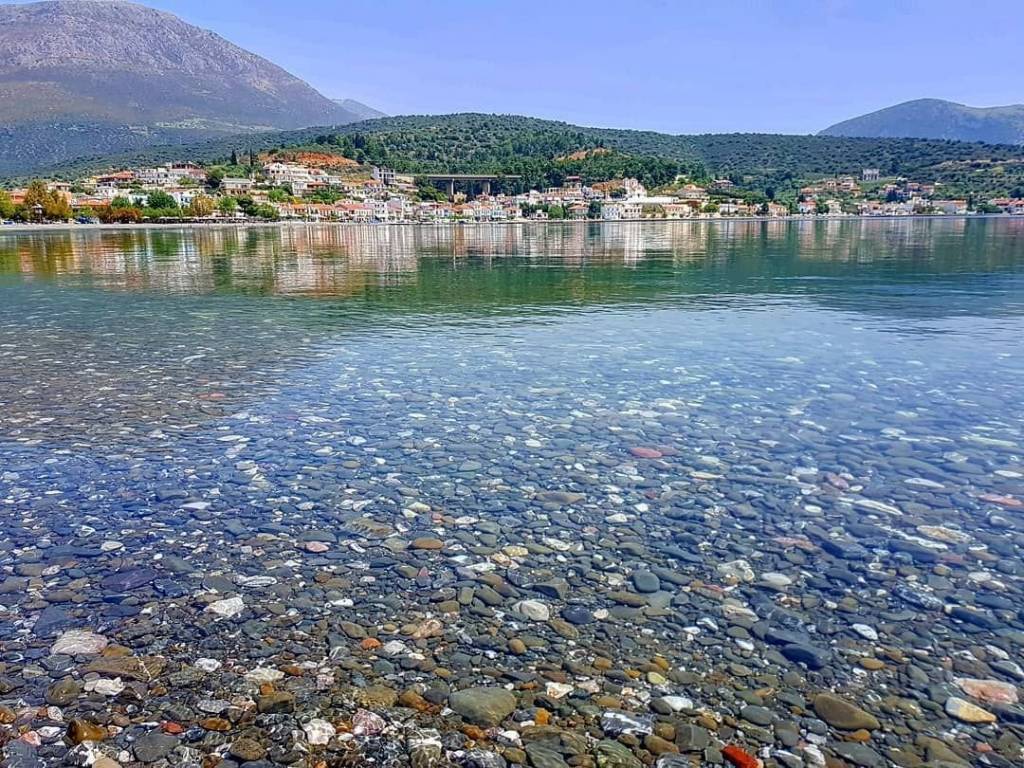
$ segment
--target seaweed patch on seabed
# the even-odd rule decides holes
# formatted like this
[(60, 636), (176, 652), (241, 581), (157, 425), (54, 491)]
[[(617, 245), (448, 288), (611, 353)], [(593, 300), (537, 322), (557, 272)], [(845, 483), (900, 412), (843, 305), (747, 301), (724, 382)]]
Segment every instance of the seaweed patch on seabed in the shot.
[[(77, 272), (3, 274), (0, 316), (0, 744), (5, 766), (401, 766), (671, 768), (706, 764), (804, 766), (1020, 765), (1024, 736), (1024, 368), (1017, 352), (1024, 327), (1024, 256), (995, 221), (947, 261), (948, 233), (936, 222), (931, 273), (943, 276), (895, 304), (886, 296), (919, 278), (922, 231), (915, 226), (913, 257), (902, 255), (892, 230), (862, 225), (767, 243), (776, 257), (762, 257), (764, 231), (738, 227), (690, 239), (681, 228), (596, 229), (583, 237), (465, 233), (463, 261), (416, 256), (439, 251), (438, 233), (399, 235), (401, 273), (376, 275), (353, 255), (342, 286), (254, 294), (246, 280), (291, 259), (322, 277), (331, 250), (272, 240), (230, 264), (237, 283), (211, 290), (209, 254), (181, 233), (197, 290), (170, 291), (171, 277), (131, 291), (112, 273), (99, 285), (86, 280), (93, 241), (81, 241)], [(1001, 304), (964, 296), (955, 276), (984, 267)], [(874, 242), (879, 263), (827, 260), (850, 240)], [(700, 247), (721, 257), (694, 261)]]

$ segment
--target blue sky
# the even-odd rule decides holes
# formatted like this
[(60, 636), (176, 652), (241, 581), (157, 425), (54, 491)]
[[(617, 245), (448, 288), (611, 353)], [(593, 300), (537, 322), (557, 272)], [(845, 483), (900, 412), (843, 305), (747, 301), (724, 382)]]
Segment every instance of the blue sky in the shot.
[(589, 125), (642, 128), (679, 133), (737, 131), (811, 133), (841, 119), (912, 98), (931, 96), (981, 106), (1024, 102), (1019, 53), (1024, 33), (1024, 14), (1013, 12), (1013, 2), (930, 0), (728, 0), (557, 0), (553, 2), (464, 0), (147, 0), (146, 4), (178, 14), (280, 64), (330, 96), (355, 98), (393, 114), (476, 111), (526, 114)]

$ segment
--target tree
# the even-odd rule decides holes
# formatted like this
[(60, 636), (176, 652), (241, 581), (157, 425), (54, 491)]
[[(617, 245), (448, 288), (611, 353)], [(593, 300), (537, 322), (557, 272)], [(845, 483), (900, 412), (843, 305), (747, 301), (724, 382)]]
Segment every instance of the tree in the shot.
[(215, 204), (213, 199), (204, 195), (196, 195), (189, 204), (187, 211), (189, 216), (196, 218), (204, 218), (209, 216), (215, 211)]
[(236, 202), (239, 209), (247, 215), (255, 215), (256, 202), (250, 197), (244, 196), (237, 198)]
[(149, 193), (147, 200), (147, 208), (163, 210), (177, 208), (178, 204), (172, 196), (163, 190), (155, 190)]
[(9, 193), (4, 190), (0, 190), (0, 219), (9, 219), (13, 217), (15, 213), (16, 207), (13, 202)]
[(30, 212), (38, 207), (42, 209), (43, 218), (50, 220), (66, 220), (71, 218), (72, 212), (69, 202), (65, 195), (56, 190), (50, 190), (45, 182), (40, 180), (36, 180), (31, 182), (25, 193), (24, 208)]
[(702, 211), (705, 213), (716, 213), (719, 211), (719, 207), (717, 203), (709, 202), (703, 207)]
[(267, 220), (277, 220), (279, 216), (277, 209), (267, 203), (256, 205), (253, 211), (253, 215), (259, 218)]
[[(316, 191), (309, 195), (309, 199), (315, 202), (327, 204), (333, 204), (345, 196), (337, 190), (324, 188)], [(284, 201), (276, 201), (279, 202), (286, 202)]]
[(600, 219), (602, 216), (602, 204), (597, 200), (593, 200), (589, 203), (587, 215), (589, 219)]
[(817, 200), (816, 203), (816, 214), (828, 214), (830, 209), (828, 205), (825, 201)]
[(142, 218), (140, 211), (133, 207), (115, 208), (111, 205), (100, 210), (98, 213), (100, 220), (105, 223), (138, 223)]
[(221, 197), (217, 204), (217, 209), (223, 214), (227, 216), (234, 216), (238, 208), (238, 201), (234, 198), (229, 196)]
[(439, 189), (434, 186), (426, 180), (417, 180), (416, 195), (420, 201), (447, 202), (447, 195)]
[(268, 195), (269, 201), (279, 203), (290, 202), (292, 195), (291, 189), (284, 187), (276, 187), (269, 190)]
[(232, 166), (239, 166), (239, 161), (238, 154), (236, 150), (232, 150), (231, 157), (230, 161)]
[(113, 210), (125, 210), (133, 208), (132, 202), (128, 198), (121, 196), (116, 196), (111, 202), (109, 207)]
[(208, 170), (207, 177), (207, 184), (212, 189), (218, 189), (221, 185), (221, 183), (227, 174), (226, 169), (221, 166), (216, 166)]
[(26, 190), (24, 198), (24, 206), (31, 207), (38, 205), (43, 205), (47, 200), (49, 196), (49, 190), (45, 182), (41, 180), (32, 180)]

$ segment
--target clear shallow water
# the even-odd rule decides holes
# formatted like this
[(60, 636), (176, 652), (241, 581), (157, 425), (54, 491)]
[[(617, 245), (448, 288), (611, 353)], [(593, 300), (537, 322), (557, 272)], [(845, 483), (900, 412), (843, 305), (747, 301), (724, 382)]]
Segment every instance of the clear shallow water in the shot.
[[(626, 669), (660, 653), (678, 670), (710, 676), (740, 664), (807, 698), (836, 686), (857, 692), (858, 704), (897, 721), (871, 744), (878, 754), (915, 742), (900, 732), (910, 717), (869, 690), (941, 705), (912, 718), (935, 736), (952, 725), (935, 686), (957, 687), (937, 659), (988, 643), (1022, 664), (1021, 501), (1024, 485), (1024, 220), (913, 220), (466, 228), (319, 228), (0, 233), (0, 525), (0, 566), (18, 589), (0, 595), (0, 645), (19, 658), (10, 674), (44, 653), (60, 630), (87, 626), (142, 653), (186, 666), (203, 654), (240, 665), (325, 664), (338, 621), (354, 621), (384, 641), (439, 615), (445, 641), (419, 640), (429, 660), (457, 670), (452, 689), (492, 679), (480, 669), (495, 664), (517, 675), (601, 656)], [(650, 697), (684, 693), (720, 716), (738, 712), (743, 701), (681, 676), (621, 696), (625, 710), (644, 710)], [(423, 665), (382, 671), (351, 641), (339, 653), (354, 659), (338, 686), (381, 681), (397, 690), (439, 682)], [(541, 600), (555, 618), (573, 606), (608, 618), (561, 633), (514, 610), (519, 599)], [(858, 665), (884, 648), (931, 653), (916, 689), (901, 666), (871, 674)], [(819, 654), (798, 681), (779, 682), (788, 664), (808, 658), (762, 631), (777, 624)], [(496, 604), (464, 592), (482, 586), (472, 564), (484, 563), (505, 581)], [(975, 677), (1013, 681), (992, 652), (961, 665)], [(246, 612), (218, 622), (203, 606), (238, 592)], [(256, 694), (241, 668), (214, 681), (238, 695)], [(301, 708), (350, 716), (352, 702), (313, 705), (296, 682)], [(750, 737), (732, 739), (770, 758), (781, 737)], [(47, 672), (17, 691), (30, 703), (52, 682)], [(525, 634), (539, 639), (526, 655), (506, 652), (508, 639)], [(153, 698), (194, 706), (197, 693), (186, 688)], [(441, 551), (404, 548), (417, 536), (442, 540)], [(651, 568), (662, 583), (643, 592), (633, 577)], [(59, 620), (50, 633), (32, 627), (48, 607)], [(533, 584), (564, 579), (569, 590), (553, 596)], [(298, 646), (285, 651), (256, 641), (267, 634)], [(591, 683), (577, 670), (568, 675), (580, 698)], [(191, 742), (199, 754), (219, 747), (209, 734)], [(983, 612), (983, 619), (948, 614), (951, 605)], [(882, 639), (869, 641), (852, 624), (870, 625)], [(306, 552), (307, 539), (325, 541), (326, 552)], [(367, 536), (358, 518), (372, 520), (381, 534)], [(723, 608), (723, 594), (754, 616)], [(118, 583), (117, 573), (153, 572)], [(769, 700), (781, 717), (790, 704)]]

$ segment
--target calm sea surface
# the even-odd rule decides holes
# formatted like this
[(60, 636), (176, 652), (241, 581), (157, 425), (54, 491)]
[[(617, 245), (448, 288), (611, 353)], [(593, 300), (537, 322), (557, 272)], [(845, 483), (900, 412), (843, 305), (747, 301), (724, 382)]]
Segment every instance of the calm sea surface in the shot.
[[(79, 691), (63, 704), (64, 720), (81, 716), (110, 727), (108, 753), (126, 758), (157, 722), (174, 721), (176, 766), (226, 748), (232, 735), (196, 726), (221, 699), (244, 712), (273, 760), (295, 749), (405, 759), (365, 737), (308, 747), (300, 725), (274, 731), (258, 683), (295, 697), (280, 713), (344, 726), (359, 710), (441, 731), (451, 760), (467, 748), (443, 706), (484, 725), (452, 691), (481, 686), (513, 688), (519, 724), (545, 708), (554, 724), (614, 740), (613, 710), (641, 723), (631, 757), (650, 760), (649, 717), (672, 723), (670, 742), (711, 759), (728, 742), (792, 766), (831, 753), (858, 765), (885, 765), (900, 748), (928, 757), (919, 739), (961, 729), (952, 746), (969, 762), (986, 741), (1008, 765), (1021, 756), (1016, 686), (1024, 675), (1024, 219), (740, 222), (419, 228), (349, 227), (0, 233), (0, 706), (38, 706), (57, 682), (116, 677), (130, 687), (112, 696)], [(101, 650), (53, 647), (77, 629), (160, 663), (156, 676), (86, 665)], [(834, 689), (882, 722), (862, 752), (815, 696)], [(994, 711), (997, 725), (971, 724), (951, 710), (950, 697)], [(964, 690), (961, 678), (999, 681), (1013, 701)], [(368, 688), (425, 695), (424, 706), (359, 696)], [(57, 761), (69, 747), (62, 725), (37, 753)], [(581, 747), (563, 741), (550, 749), (569, 760)], [(282, 681), (249, 674), (290, 667)], [(703, 715), (731, 725), (705, 732)], [(484, 752), (521, 747), (483, 740)]]

